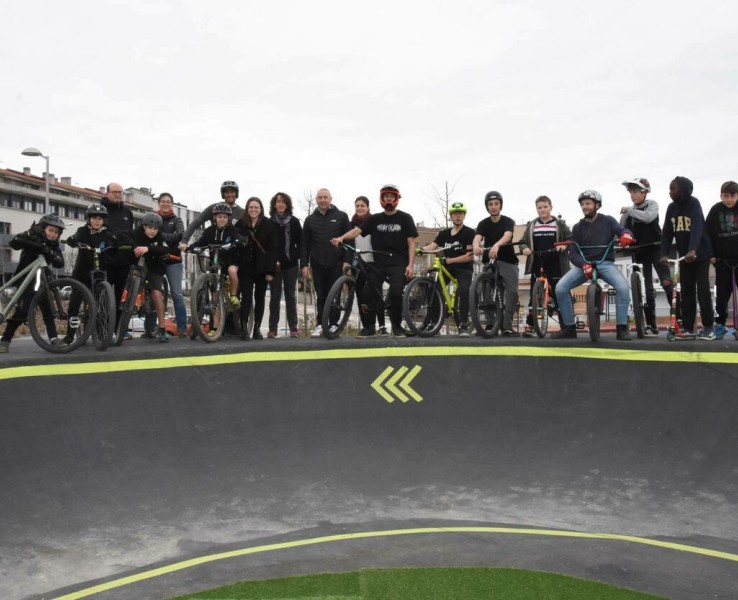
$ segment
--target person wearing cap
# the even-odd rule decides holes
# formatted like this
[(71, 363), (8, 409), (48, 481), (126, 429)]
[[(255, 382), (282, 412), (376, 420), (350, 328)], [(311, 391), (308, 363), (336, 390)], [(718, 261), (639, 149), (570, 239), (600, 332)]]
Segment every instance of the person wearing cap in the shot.
[(670, 301), (673, 293), (673, 284), (668, 267), (660, 264), (659, 259), (659, 250), (661, 239), (661, 228), (659, 224), (659, 211), (658, 202), (646, 197), (651, 190), (649, 181), (645, 178), (636, 178), (622, 182), (631, 196), (632, 205), (622, 207), (620, 211), (620, 224), (631, 231), (638, 242), (638, 248), (634, 249), (631, 256), (634, 263), (638, 263), (642, 265), (646, 291), (646, 306), (644, 311), (646, 322), (645, 335), (658, 335), (658, 327), (656, 317), (656, 298), (653, 282), (653, 270), (655, 270), (666, 294), (666, 298)]
[[(411, 215), (397, 208), (401, 195), (397, 186), (388, 183), (380, 189), (379, 197), (383, 212), (371, 215), (361, 226), (355, 227), (339, 237), (331, 239), (331, 243), (335, 246), (358, 237), (371, 235), (373, 249), (384, 254), (375, 254), (374, 261), (376, 268), (371, 275), (370, 284), (378, 288), (386, 278), (389, 282), (390, 316), (393, 338), (403, 338), (407, 335), (402, 327), (402, 298), (406, 279), (414, 275), (414, 244), (418, 234), (414, 220)], [(369, 303), (366, 322), (373, 324), (379, 303), (375, 300)], [(371, 329), (365, 337), (371, 335)]]
[[(693, 182), (685, 177), (678, 176), (670, 182), (669, 194), (672, 201), (666, 211), (660, 249), (660, 263), (667, 265), (669, 251), (673, 240), (677, 253), (685, 258), (680, 267), (681, 305), (681, 314), (684, 327), (682, 336), (711, 340), (716, 339), (713, 329), (714, 317), (709, 278), (709, 269), (712, 252), (710, 240), (706, 230), (703, 212), (699, 200), (692, 195), (693, 189)], [(695, 333), (697, 302), (699, 302), (703, 330)]]
[(471, 284), (473, 272), (473, 263), (472, 248), (475, 235), (475, 231), (464, 224), (467, 208), (462, 202), (452, 202), (448, 209), (452, 223), (452, 227), (439, 232), (433, 242), (423, 247), (422, 250), (433, 251), (442, 248), (448, 271), (458, 280), (459, 320), (457, 324), (459, 337), (469, 337), (468, 326), (469, 304), (469, 291)]
[(515, 225), (514, 220), (501, 214), (503, 203), (503, 196), (498, 191), (490, 191), (484, 197), (485, 207), (490, 216), (481, 221), (477, 226), (473, 243), (473, 254), (480, 257), (484, 251), (482, 240), (486, 246), (490, 246), (488, 257), (495, 260), (502, 280), (505, 292), (505, 312), (503, 316), (502, 335), (506, 337), (519, 337), (519, 333), (513, 329), (513, 318), (517, 309), (518, 297), (518, 259), (511, 244)]
[(584, 217), (573, 227), (571, 239), (582, 248), (581, 252), (576, 246), (570, 247), (569, 254), (573, 267), (561, 278), (556, 289), (556, 297), (562, 317), (560, 331), (553, 333), (551, 337), (555, 339), (576, 338), (577, 334), (574, 319), (571, 290), (589, 280), (592, 275), (593, 263), (597, 261), (597, 270), (599, 278), (613, 286), (616, 292), (616, 327), (618, 340), (631, 340), (628, 330), (628, 310), (630, 302), (630, 289), (627, 281), (614, 262), (614, 250), (611, 246), (607, 255), (602, 257), (603, 250), (617, 237), (621, 246), (626, 247), (632, 244), (635, 240), (632, 233), (611, 216), (598, 214), (603, 199), (598, 191), (585, 189), (578, 198)]
[[(533, 337), (532, 293), (534, 284), (543, 267), (551, 289), (551, 295), (555, 300), (555, 291), (557, 283), (569, 269), (569, 262), (565, 246), (558, 247), (559, 252), (554, 252), (557, 248), (554, 243), (567, 241), (571, 236), (571, 231), (564, 221), (552, 216), (552, 200), (547, 196), (543, 195), (535, 199), (535, 206), (539, 217), (528, 222), (520, 242), (521, 253), (526, 257), (525, 274), (530, 274), (530, 296), (526, 327), (523, 337)], [(561, 322), (561, 316), (559, 311), (559, 322)], [(542, 252), (550, 252), (547, 254), (539, 254)]]

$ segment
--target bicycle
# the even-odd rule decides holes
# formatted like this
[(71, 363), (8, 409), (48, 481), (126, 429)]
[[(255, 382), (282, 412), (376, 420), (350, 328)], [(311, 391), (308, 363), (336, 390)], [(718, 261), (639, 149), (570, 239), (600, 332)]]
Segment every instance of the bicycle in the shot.
[[(334, 283), (327, 295), (321, 319), (323, 335), (328, 339), (337, 339), (345, 328), (350, 316), (356, 294), (356, 286), (360, 276), (364, 281), (364, 285), (371, 285), (369, 278), (370, 269), (369, 264), (362, 258), (362, 254), (370, 254), (392, 256), (391, 253), (373, 250), (362, 250), (343, 243), (338, 246), (351, 253), (352, 257), (350, 265), (345, 271)], [(389, 307), (389, 299), (386, 300), (380, 290), (373, 288), (376, 295), (378, 310), (386, 311)]]
[(667, 330), (667, 341), (696, 339), (696, 334), (684, 335), (682, 327), (679, 322), (679, 308), (681, 305), (681, 287), (679, 269), (679, 265), (686, 257), (685, 255), (680, 258), (674, 259), (667, 259), (666, 263), (674, 265), (673, 288), (669, 319), (669, 326)]
[[(90, 336), (97, 316), (94, 298), (89, 289), (81, 283), (71, 278), (55, 278), (50, 266), (44, 255), (40, 254), (34, 261), (0, 287), (0, 324), (5, 322), (9, 311), (21, 301), (26, 290), (33, 284), (36, 291), (30, 303), (27, 318), (27, 322), (32, 338), (43, 349), (52, 353), (68, 353), (83, 345)], [(69, 308), (70, 298), (77, 293), (81, 299), (80, 308), (76, 315), (70, 315)], [(62, 341), (69, 329), (76, 329), (78, 334), (67, 344)], [(18, 283), (15, 293), (10, 293), (10, 289)], [(3, 300), (9, 293), (10, 297), (5, 304)], [(64, 288), (70, 288), (69, 293)]]
[(460, 325), (460, 301), (458, 281), (446, 267), (446, 261), (444, 256), (438, 255), (448, 248), (439, 248), (435, 250), (428, 250), (416, 249), (416, 255), (434, 255), (433, 264), (427, 275), (415, 277), (406, 285), (403, 295), (403, 317), (409, 328), (413, 333), (421, 337), (432, 337), (438, 333), (449, 315), (452, 315), (457, 325)]
[[(481, 271), (472, 281), (469, 293), (470, 313), (473, 326), (478, 335), (485, 338), (491, 338), (497, 335), (503, 324), (506, 306), (504, 285), (499, 270), (496, 265), (498, 259), (490, 259), (489, 263), (484, 266)], [(483, 255), (487, 255), (492, 246), (482, 248)], [(516, 242), (509, 245), (517, 245), (520, 243)]]
[[(589, 334), (591, 341), (598, 342), (600, 335), (600, 323), (601, 315), (604, 314), (604, 304), (607, 293), (603, 294), (603, 289), (599, 279), (598, 267), (605, 259), (615, 243), (615, 238), (608, 245), (588, 246), (580, 246), (577, 242), (570, 240), (555, 243), (556, 247), (574, 245), (582, 258), (592, 266), (592, 270), (590, 280), (590, 284), (587, 288), (586, 295), (586, 303)], [(586, 249), (599, 249), (603, 249), (601, 258), (595, 261), (587, 261), (583, 252)]]
[(100, 257), (103, 252), (116, 248), (112, 245), (105, 248), (96, 248), (80, 242), (77, 246), (79, 250), (93, 252), (93, 268), (90, 272), (90, 283), (89, 288), (93, 295), (97, 312), (91, 336), (95, 347), (102, 351), (112, 344), (115, 333), (116, 303), (115, 294), (112, 286), (107, 280), (107, 273), (100, 268)]
[(191, 290), (191, 339), (198, 337), (207, 343), (213, 343), (222, 337), (229, 313), (232, 317), (232, 321), (236, 335), (243, 337), (240, 309), (234, 311), (228, 297), (230, 281), (227, 272), (222, 269), (221, 253), (233, 248), (235, 244), (212, 244), (202, 247), (189, 249), (186, 251), (196, 254), (199, 259), (209, 259), (209, 263), (204, 260), (200, 263), (205, 272), (199, 275), (196, 279)]
[[(736, 268), (738, 268), (738, 262), (733, 262), (723, 259), (716, 259), (721, 262), (731, 269), (732, 283), (732, 292), (731, 297), (732, 301), (733, 323), (734, 337), (738, 342), (738, 327), (736, 327), (736, 316), (738, 313), (738, 285), (736, 281)], [(720, 337), (715, 339), (721, 339)]]
[[(556, 301), (555, 295), (551, 293), (551, 285), (544, 268), (543, 260), (541, 260), (539, 274), (534, 283), (531, 292), (531, 314), (533, 322), (533, 328), (536, 334), (540, 338), (544, 338), (548, 330), (548, 322), (551, 317), (558, 323), (558, 307)], [(552, 253), (558, 253), (559, 251), (554, 249), (539, 251), (533, 251), (533, 254), (541, 256)]]

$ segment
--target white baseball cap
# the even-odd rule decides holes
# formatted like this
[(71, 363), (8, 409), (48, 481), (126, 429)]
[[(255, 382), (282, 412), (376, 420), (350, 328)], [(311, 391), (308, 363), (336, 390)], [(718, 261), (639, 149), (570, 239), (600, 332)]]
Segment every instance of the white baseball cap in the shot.
[(637, 187), (643, 191), (650, 192), (651, 190), (649, 181), (645, 178), (635, 178), (632, 180), (623, 181), (622, 184), (627, 187), (632, 185)]

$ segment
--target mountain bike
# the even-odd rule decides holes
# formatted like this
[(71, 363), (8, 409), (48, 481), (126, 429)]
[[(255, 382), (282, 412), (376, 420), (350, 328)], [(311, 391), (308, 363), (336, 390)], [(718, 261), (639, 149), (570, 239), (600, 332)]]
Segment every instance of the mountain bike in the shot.
[(736, 325), (736, 316), (738, 313), (738, 287), (736, 279), (736, 268), (738, 268), (738, 262), (721, 259), (716, 259), (731, 269), (732, 283), (732, 292), (731, 296), (732, 302), (733, 324), (734, 333), (733, 334), (735, 339), (738, 340), (738, 328)]
[(120, 317), (117, 328), (115, 342), (116, 347), (122, 345), (125, 336), (128, 331), (128, 326), (133, 315), (138, 313), (144, 305), (145, 295), (145, 285), (147, 269), (145, 262), (145, 254), (138, 259), (136, 264), (132, 265), (129, 271), (127, 279), (120, 301)]
[[(480, 273), (473, 279), (470, 289), (470, 315), (475, 330), (480, 337), (491, 338), (497, 335), (502, 326), (505, 308), (505, 293), (503, 283), (496, 265), (496, 259), (490, 259), (489, 263), (485, 265)], [(487, 253), (491, 247), (484, 247), (482, 252)]]
[(243, 337), (240, 309), (233, 310), (229, 297), (230, 282), (227, 271), (223, 269), (223, 264), (221, 254), (235, 247), (233, 243), (226, 244), (214, 244), (186, 250), (197, 255), (200, 259), (204, 259), (199, 263), (205, 272), (197, 277), (191, 290), (191, 339), (198, 337), (202, 340), (209, 343), (215, 342), (221, 338), (225, 329), (227, 320), (230, 315), (236, 336)]
[[(0, 287), (0, 323), (6, 322), (10, 312), (21, 300), (31, 284), (36, 291), (30, 303), (27, 318), (27, 322), (32, 338), (44, 350), (54, 353), (68, 353), (83, 345), (91, 335), (96, 316), (95, 300), (89, 289), (81, 283), (71, 278), (60, 278), (56, 279), (44, 255), (40, 254), (34, 261)], [(78, 295), (81, 299), (79, 309), (74, 315), (70, 314), (69, 306), (72, 295)], [(70, 329), (76, 329), (78, 333), (68, 344), (62, 340)], [(16, 285), (18, 286), (14, 293), (9, 290)], [(2, 300), (9, 295), (7, 302)]]
[[(539, 274), (532, 287), (531, 292), (531, 313), (533, 324), (533, 329), (539, 338), (544, 338), (548, 329), (549, 318), (558, 323), (558, 308), (555, 296), (552, 292), (552, 287), (544, 269), (543, 260), (541, 260), (540, 265)], [(533, 251), (533, 254), (542, 257), (548, 254), (560, 252), (554, 249), (539, 251)]]
[[(614, 247), (615, 238), (608, 245), (586, 246), (580, 246), (577, 242), (570, 240), (555, 243), (556, 246), (568, 246), (573, 245), (577, 250), (584, 260), (592, 265), (592, 271), (589, 285), (586, 292), (586, 301), (588, 325), (590, 339), (594, 342), (598, 342), (600, 335), (600, 325), (601, 315), (604, 314), (604, 304), (607, 294), (603, 292), (602, 284), (600, 283), (598, 267), (606, 258), (610, 250)], [(602, 255), (597, 261), (587, 261), (583, 252), (586, 249), (603, 249)]]
[(460, 323), (460, 295), (457, 277), (453, 276), (447, 268), (445, 257), (439, 255), (447, 248), (439, 248), (432, 251), (417, 249), (415, 255), (434, 255), (433, 264), (427, 275), (415, 277), (406, 285), (403, 295), (403, 317), (410, 330), (415, 334), (421, 337), (431, 337), (437, 334), (448, 317), (452, 315), (458, 327)]
[[(345, 271), (334, 283), (328, 293), (321, 318), (322, 332), (327, 339), (335, 339), (339, 337), (346, 326), (351, 314), (356, 293), (357, 282), (362, 280), (365, 286), (370, 285), (371, 263), (367, 263), (361, 255), (366, 254), (392, 256), (391, 253), (373, 250), (362, 250), (346, 244), (342, 244), (338, 246), (352, 255), (350, 265)], [(389, 307), (389, 299), (385, 297), (381, 290), (372, 286), (378, 311), (386, 311)]]
[(92, 292), (97, 312), (91, 336), (94, 344), (97, 349), (102, 351), (112, 344), (115, 333), (116, 305), (115, 293), (112, 286), (107, 280), (107, 273), (100, 268), (100, 257), (103, 252), (116, 249), (113, 245), (105, 248), (96, 248), (80, 242), (77, 246), (80, 251), (93, 252), (93, 268), (90, 272), (90, 283), (89, 288)]

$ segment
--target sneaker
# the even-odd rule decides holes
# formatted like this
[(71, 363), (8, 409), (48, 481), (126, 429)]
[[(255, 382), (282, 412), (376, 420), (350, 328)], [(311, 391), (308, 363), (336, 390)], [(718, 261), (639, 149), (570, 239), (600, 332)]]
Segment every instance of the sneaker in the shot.
[(716, 339), (716, 335), (712, 327), (706, 327), (699, 332), (697, 337), (702, 340), (706, 340), (711, 341)]
[(337, 335), (339, 331), (339, 329), (338, 325), (331, 325), (329, 329), (329, 333), (332, 335)]
[(252, 339), (255, 340), (262, 340), (264, 339), (260, 329), (256, 328), (255, 328), (253, 332)]
[(509, 330), (511, 329), (507, 329), (502, 331), (501, 335), (504, 337), (508, 337), (513, 338), (520, 337), (520, 335), (517, 331)]
[(310, 335), (311, 338), (318, 338), (322, 336), (322, 325), (317, 325)]
[(299, 332), (297, 327), (292, 327), (291, 329), (290, 327), (289, 337), (294, 338), (300, 337), (299, 336)]
[(237, 295), (230, 295), (229, 300), (231, 309), (234, 310), (240, 308), (240, 301)]
[(178, 333), (178, 337), (181, 338), (187, 338), (188, 336), (187, 332), (185, 331), (181, 331)]
[(522, 337), (527, 338), (532, 338), (536, 335), (532, 326), (526, 326), (526, 328), (522, 335)]
[(169, 342), (169, 338), (165, 330), (160, 330), (157, 335), (157, 339), (159, 343), (167, 343)]
[(65, 342), (61, 339), (57, 337), (54, 337), (49, 340), (51, 345), (55, 347), (60, 347), (65, 345)]
[(458, 328), (458, 337), (465, 337), (463, 338), (470, 337), (470, 336), (467, 325), (463, 324), (460, 324)]
[(382, 337), (387, 337), (389, 336), (389, 332), (388, 332), (386, 327), (383, 326), (378, 329), (377, 334)]
[(132, 340), (133, 338), (132, 332), (128, 331), (123, 335), (123, 341)]
[(551, 339), (570, 339), (577, 338), (577, 332), (576, 327), (572, 325), (573, 326), (562, 326), (560, 331), (551, 334)]
[(155, 337), (154, 335), (147, 332), (145, 332), (140, 335), (141, 338), (149, 339), (153, 339)]
[(10, 341), (8, 341), (0, 340), (0, 353), (8, 353), (9, 349)]
[(271, 329), (268, 331), (267, 338), (277, 338), (278, 334), (277, 330), (273, 329)]
[(616, 325), (616, 340), (627, 341), (633, 340), (629, 332), (627, 325)]
[(374, 329), (368, 328), (364, 327), (366, 328), (362, 328), (358, 335), (356, 337), (359, 339), (364, 339), (376, 336), (376, 332)]
[(74, 341), (75, 333), (76, 332), (73, 331), (69, 332), (64, 336), (63, 341), (65, 345), (71, 345)]
[(721, 340), (727, 334), (728, 330), (728, 328), (724, 325), (722, 324), (718, 324), (714, 327), (713, 331), (715, 336), (715, 340)]
[(659, 331), (657, 327), (653, 326), (647, 326), (644, 331), (644, 335), (647, 336), (657, 336), (659, 335)]
[(686, 329), (682, 329), (679, 337), (683, 339), (686, 338), (690, 338), (692, 339), (696, 337), (695, 331), (694, 330)]
[(406, 333), (402, 327), (397, 327), (393, 326), (392, 329), (392, 337), (397, 338), (403, 338), (407, 337)]

